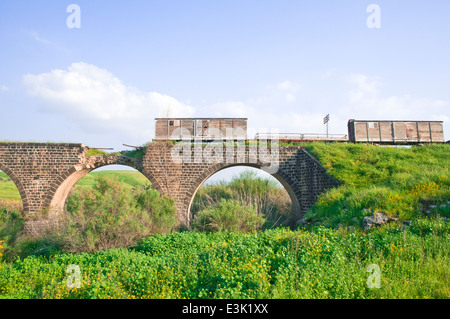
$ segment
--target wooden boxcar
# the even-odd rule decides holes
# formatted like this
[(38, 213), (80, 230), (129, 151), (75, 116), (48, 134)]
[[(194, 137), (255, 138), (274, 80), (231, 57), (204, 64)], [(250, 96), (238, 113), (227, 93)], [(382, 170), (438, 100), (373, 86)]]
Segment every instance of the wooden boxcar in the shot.
[(155, 129), (155, 140), (227, 140), (243, 140), (247, 139), (247, 118), (156, 118)]
[(356, 120), (352, 119), (348, 121), (348, 134), (350, 142), (390, 143), (399, 144), (427, 143), (436, 142), (444, 142), (443, 123), (442, 121), (393, 121), (389, 120), (385, 121), (373, 120)]

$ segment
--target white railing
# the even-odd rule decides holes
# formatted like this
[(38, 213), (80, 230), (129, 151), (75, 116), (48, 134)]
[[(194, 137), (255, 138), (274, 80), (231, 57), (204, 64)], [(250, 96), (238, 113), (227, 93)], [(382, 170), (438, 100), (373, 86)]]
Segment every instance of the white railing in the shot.
[(307, 133), (256, 133), (255, 138), (256, 140), (263, 139), (267, 139), (276, 138), (281, 139), (304, 140), (331, 140), (344, 141), (348, 140), (348, 136), (343, 134), (327, 134)]

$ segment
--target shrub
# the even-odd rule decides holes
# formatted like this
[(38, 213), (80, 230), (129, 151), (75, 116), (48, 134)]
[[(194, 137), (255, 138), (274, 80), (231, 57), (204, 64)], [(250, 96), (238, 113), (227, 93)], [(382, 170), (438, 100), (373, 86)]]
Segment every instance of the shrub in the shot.
[(155, 190), (148, 187), (135, 189), (131, 189), (116, 180), (117, 178), (106, 176), (99, 176), (93, 188), (88, 190), (78, 190), (69, 197), (66, 205), (68, 220), (59, 235), (64, 244), (64, 249), (71, 252), (103, 250), (118, 247), (128, 247), (133, 245), (140, 239), (153, 233), (162, 232), (169, 232), (177, 226), (176, 209), (173, 200), (161, 195)]
[(192, 203), (191, 212), (195, 218), (196, 214), (203, 209), (213, 207), (219, 204), (222, 199), (238, 201), (242, 206), (252, 206), (256, 210), (258, 214), (264, 216), (266, 221), (263, 228), (272, 228), (276, 226), (284, 225), (293, 226), (292, 213), (292, 203), (287, 191), (280, 186), (277, 182), (269, 179), (257, 176), (255, 172), (249, 171), (243, 171), (240, 175), (233, 177), (230, 182), (223, 181), (216, 184), (204, 186), (199, 189)]
[(20, 235), (20, 233), (23, 227), (22, 208), (22, 203), (15, 201), (0, 201), (0, 237), (3, 242), (3, 246), (4, 254), (5, 259), (10, 259), (13, 254), (13, 247)]
[(136, 199), (138, 206), (148, 213), (151, 220), (151, 233), (169, 233), (178, 223), (176, 212), (175, 200), (166, 196), (161, 196), (159, 192), (149, 187), (147, 187), (136, 193)]
[(104, 151), (93, 148), (89, 148), (87, 152), (86, 153), (86, 157), (98, 155), (107, 155), (108, 153)]
[(131, 157), (135, 159), (141, 160), (143, 158), (147, 146), (150, 142), (144, 145), (143, 146), (131, 151), (125, 151), (121, 152), (123, 156)]
[(264, 217), (262, 215), (258, 214), (254, 206), (245, 206), (235, 200), (228, 200), (222, 199), (220, 203), (214, 207), (206, 208), (198, 213), (192, 223), (193, 230), (205, 231), (246, 232), (255, 230), (261, 228), (265, 221)]

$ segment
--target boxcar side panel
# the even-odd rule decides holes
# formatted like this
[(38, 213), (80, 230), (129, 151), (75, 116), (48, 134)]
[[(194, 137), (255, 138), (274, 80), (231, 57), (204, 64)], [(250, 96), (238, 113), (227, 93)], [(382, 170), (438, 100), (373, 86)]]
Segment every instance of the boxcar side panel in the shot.
[[(220, 124), (221, 136), (225, 139), (229, 139), (233, 138), (233, 120), (231, 119), (222, 119), (220, 120)], [(231, 136), (228, 136), (229, 135)]]
[(393, 141), (392, 128), (392, 123), (390, 122), (381, 122), (379, 123), (380, 129), (380, 142), (391, 142)]
[(160, 120), (156, 120), (155, 127), (155, 139), (167, 139), (168, 137), (168, 121), (163, 119), (158, 119)]
[(417, 122), (405, 122), (406, 130), (406, 137), (407, 141), (412, 142), (416, 142), (418, 141), (417, 128)]
[(429, 122), (424, 122), (422, 121), (417, 123), (419, 132), (418, 133), (420, 142), (431, 142), (430, 127)]
[(170, 139), (180, 139), (181, 137), (181, 120), (173, 120), (169, 119), (168, 122), (168, 134)]
[(394, 132), (394, 142), (405, 142), (407, 141), (406, 126), (404, 122), (393, 122)]
[(366, 122), (366, 128), (368, 136), (368, 141), (372, 142), (376, 142), (380, 141), (380, 132), (379, 123), (377, 122)]
[(436, 121), (365, 121), (349, 120), (348, 125), (349, 142), (372, 142), (395, 143), (437, 142), (445, 142), (442, 122)]
[(195, 120), (196, 130), (196, 138), (206, 138), (209, 132), (209, 120), (197, 119)]
[(244, 120), (237, 119), (233, 120), (233, 135), (234, 139), (239, 140), (241, 140), (246, 139), (247, 133), (247, 121), (245, 120)]
[(192, 139), (192, 138), (194, 135), (194, 121), (190, 119), (183, 119), (181, 124), (182, 126), (183, 131), (182, 131), (185, 135), (182, 134), (183, 139)]
[(354, 123), (355, 135), (355, 140), (356, 142), (363, 141), (368, 141), (367, 128), (367, 124), (364, 122), (356, 122)]
[(443, 127), (442, 123), (436, 122), (432, 122), (430, 123), (431, 129), (431, 134), (433, 143), (434, 142), (445, 142), (443, 131)]

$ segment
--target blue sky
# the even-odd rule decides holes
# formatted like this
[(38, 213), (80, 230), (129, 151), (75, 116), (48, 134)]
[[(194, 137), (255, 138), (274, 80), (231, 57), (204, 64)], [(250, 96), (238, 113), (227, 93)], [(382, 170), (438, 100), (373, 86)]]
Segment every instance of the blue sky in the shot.
[[(94, 147), (112, 147), (117, 151), (125, 148), (121, 144), (143, 145), (154, 137), (154, 117), (167, 115), (208, 117), (213, 116), (248, 117), (249, 134), (276, 129), (283, 132), (325, 133), (322, 117), (330, 113), (330, 133), (346, 133), (348, 119), (444, 120), (445, 140), (450, 139), (450, 2), (446, 0), (416, 1), (364, 1), (360, 0), (332, 1), (243, 0), (175, 1), (13, 1), (1, 0), (0, 5), (0, 99), (1, 119), (0, 140), (78, 142)], [(80, 7), (80, 28), (68, 28), (66, 21), (70, 14), (65, 9), (72, 3)], [(367, 7), (373, 3), (380, 8), (381, 28), (369, 28)]]

